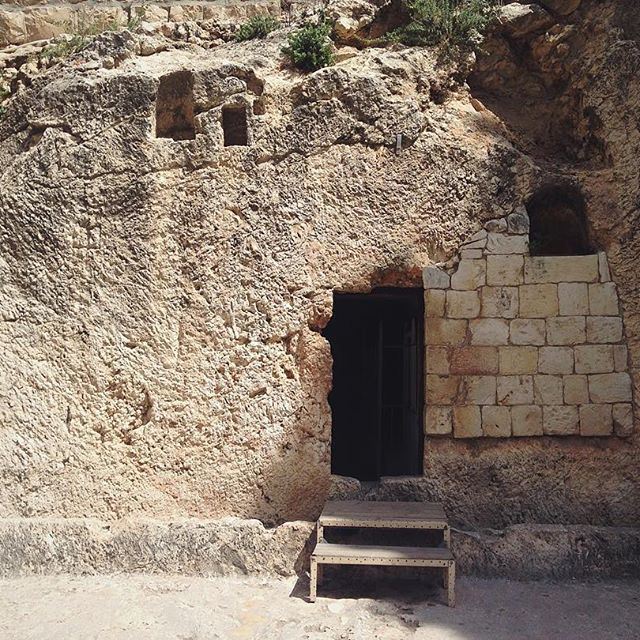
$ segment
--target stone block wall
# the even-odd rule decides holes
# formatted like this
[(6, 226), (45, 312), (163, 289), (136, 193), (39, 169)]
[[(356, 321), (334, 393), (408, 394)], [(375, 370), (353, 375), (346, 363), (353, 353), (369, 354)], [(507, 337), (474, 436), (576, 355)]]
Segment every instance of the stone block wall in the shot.
[(628, 356), (616, 286), (611, 278), (605, 253), (580, 256), (530, 257), (528, 247), (528, 218), (523, 208), (505, 219), (492, 220), (464, 244), (450, 268), (429, 267), (424, 270), (425, 299), (426, 385), (425, 434), (465, 438), (525, 436), (629, 436), (633, 429), (632, 386), (628, 370)]

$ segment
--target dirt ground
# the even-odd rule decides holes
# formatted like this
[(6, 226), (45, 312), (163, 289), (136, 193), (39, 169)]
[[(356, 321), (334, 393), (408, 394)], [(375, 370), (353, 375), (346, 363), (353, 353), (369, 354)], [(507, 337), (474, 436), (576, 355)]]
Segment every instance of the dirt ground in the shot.
[(640, 639), (640, 582), (582, 584), (523, 583), (493, 580), (459, 579), (456, 609), (445, 607), (441, 590), (407, 581), (327, 581), (316, 604), (306, 603), (307, 581), (302, 579), (215, 578), (127, 575), (79, 577), (59, 576), (0, 580), (0, 639), (5, 640), (72, 640), (109, 639), (162, 640), (321, 639), (359, 640), (412, 638), (430, 640), (609, 640)]

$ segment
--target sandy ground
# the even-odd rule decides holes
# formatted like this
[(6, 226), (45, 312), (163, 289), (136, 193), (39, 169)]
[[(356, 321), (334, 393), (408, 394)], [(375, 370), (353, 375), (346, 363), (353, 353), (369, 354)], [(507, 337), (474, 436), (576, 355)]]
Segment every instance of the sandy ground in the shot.
[(362, 640), (383, 639), (484, 640), (623, 640), (640, 638), (640, 583), (557, 584), (458, 579), (458, 605), (454, 610), (444, 606), (441, 590), (407, 581), (327, 581), (316, 604), (306, 603), (307, 581), (302, 579), (216, 578), (117, 575), (113, 576), (72, 577), (66, 576), (20, 578), (0, 581), (0, 636), (1, 640), (149, 639), (158, 640), (319, 639)]

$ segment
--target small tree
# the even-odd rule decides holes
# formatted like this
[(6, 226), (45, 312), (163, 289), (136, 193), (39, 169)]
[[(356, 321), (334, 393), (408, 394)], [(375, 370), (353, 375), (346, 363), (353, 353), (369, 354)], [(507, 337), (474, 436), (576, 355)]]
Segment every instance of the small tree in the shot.
[(295, 67), (305, 71), (314, 71), (333, 64), (334, 60), (331, 43), (329, 36), (332, 29), (332, 25), (324, 20), (318, 24), (307, 23), (288, 37), (288, 45), (282, 49), (290, 57)]
[(235, 36), (235, 41), (240, 42), (255, 39), (260, 39), (264, 38), (271, 32), (275, 30), (279, 27), (279, 21), (271, 16), (266, 16), (258, 15), (250, 18), (248, 21), (241, 25)]

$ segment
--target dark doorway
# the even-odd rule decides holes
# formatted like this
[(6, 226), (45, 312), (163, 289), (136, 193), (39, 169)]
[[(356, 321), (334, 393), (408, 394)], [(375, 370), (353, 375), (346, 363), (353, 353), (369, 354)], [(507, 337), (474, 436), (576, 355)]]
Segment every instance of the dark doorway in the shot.
[(224, 146), (246, 146), (248, 143), (248, 130), (246, 106), (227, 106), (222, 108), (222, 120), (224, 136)]
[(333, 359), (333, 386), (329, 398), (332, 411), (332, 473), (373, 481), (383, 476), (418, 475), (422, 473), (423, 434), (422, 421), (423, 393), (423, 291), (419, 289), (381, 288), (369, 294), (334, 294), (334, 314), (324, 333), (331, 343)]
[(195, 139), (194, 107), (193, 100), (193, 77), (190, 71), (178, 71), (161, 77), (156, 99), (156, 136), (160, 138), (171, 138), (175, 140)]

